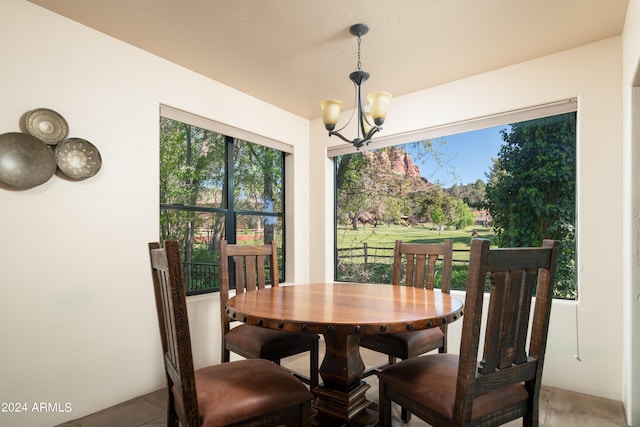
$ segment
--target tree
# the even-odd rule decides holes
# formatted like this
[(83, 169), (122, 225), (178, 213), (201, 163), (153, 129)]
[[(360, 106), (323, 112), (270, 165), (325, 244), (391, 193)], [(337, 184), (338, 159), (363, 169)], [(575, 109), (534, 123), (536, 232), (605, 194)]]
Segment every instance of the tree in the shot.
[[(282, 187), (283, 183), (281, 178), (282, 162), (282, 152), (257, 144), (244, 141), (235, 141), (234, 146), (234, 162), (236, 171), (234, 175), (234, 206), (235, 210), (274, 212), (282, 212)], [(276, 238), (276, 219), (272, 217), (264, 217), (262, 223), (257, 216), (241, 215), (242, 221), (251, 221), (251, 228), (259, 228), (264, 224), (264, 232), (263, 243), (269, 243)], [(244, 224), (235, 225), (239, 227)]]
[(443, 190), (437, 187), (431, 187), (429, 190), (421, 193), (420, 197), (422, 205), (420, 207), (419, 214), (420, 216), (429, 220), (436, 226), (441, 229), (443, 225), (451, 222), (454, 216), (455, 211), (454, 207), (456, 203), (455, 199), (446, 194)]
[(455, 185), (445, 191), (452, 196), (461, 200), (470, 207), (478, 209), (482, 207), (484, 202), (486, 183), (481, 179), (477, 179), (476, 182), (464, 185)]
[(447, 182), (442, 182), (438, 180), (432, 180), (438, 170), (442, 171), (444, 175), (448, 176), (447, 181), (452, 182), (459, 179), (452, 164), (453, 160), (457, 157), (457, 153), (450, 153), (448, 150), (448, 141), (444, 138), (434, 138), (410, 143), (406, 144), (411, 150), (415, 154), (413, 159), (415, 162), (428, 165), (428, 171), (423, 171), (425, 177), (431, 182), (441, 187), (447, 186)]
[(437, 224), (439, 231), (446, 221), (446, 216), (442, 208), (442, 205), (438, 204), (437, 204), (431, 208), (431, 220), (435, 226)]
[[(160, 124), (160, 203), (166, 205), (193, 206), (215, 206), (220, 204), (224, 191), (224, 137), (216, 133), (161, 117)], [(199, 229), (218, 229), (221, 235), (222, 218), (218, 216), (199, 215), (193, 211), (181, 210), (162, 210), (160, 216), (161, 240), (175, 239), (183, 242), (185, 261), (187, 266), (192, 262), (195, 236)]]
[(557, 273), (556, 297), (575, 298), (575, 212), (576, 116), (574, 112), (561, 115), (512, 124), (509, 132), (502, 130), (502, 137), (505, 142), (500, 151), (491, 173), (486, 189), (486, 207), (491, 213), (496, 234), (496, 243), (502, 247), (525, 246), (539, 246), (543, 239), (554, 239), (562, 242)]
[(455, 214), (450, 223), (450, 225), (454, 226), (456, 230), (459, 230), (474, 224), (474, 216), (469, 206), (462, 200), (457, 199), (455, 202)]
[(361, 152), (349, 154), (337, 158), (336, 173), (336, 185), (337, 211), (338, 222), (349, 222), (354, 230), (356, 231), (359, 217), (368, 210), (371, 200), (367, 191), (367, 187), (369, 180), (367, 168), (368, 162)]
[(388, 226), (394, 223), (400, 223), (402, 219), (403, 213), (403, 200), (392, 196), (385, 196), (384, 199), (384, 208), (383, 212), (382, 219)]

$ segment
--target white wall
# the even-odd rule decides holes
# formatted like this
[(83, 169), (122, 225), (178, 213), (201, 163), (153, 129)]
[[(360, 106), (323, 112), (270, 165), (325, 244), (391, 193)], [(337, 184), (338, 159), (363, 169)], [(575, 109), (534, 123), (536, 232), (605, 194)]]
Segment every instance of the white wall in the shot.
[[(394, 99), (382, 135), (393, 135), (575, 97), (578, 101), (578, 149), (577, 179), (579, 302), (554, 301), (544, 377), (545, 384), (616, 400), (622, 399), (622, 246), (622, 172), (621, 37), (607, 40)], [(311, 162), (312, 180), (311, 194), (326, 194), (311, 200), (311, 223), (320, 225), (311, 230), (311, 240), (318, 243), (311, 248), (311, 256), (318, 262), (311, 266), (311, 280), (321, 281), (332, 277), (333, 219), (331, 162), (326, 159), (326, 148), (336, 140), (327, 137), (319, 119), (311, 125), (311, 157), (326, 160)], [(451, 352), (458, 346), (460, 321), (449, 326), (452, 333)], [(576, 359), (576, 308), (579, 315), (579, 341), (581, 362)]]
[[(80, 182), (69, 182), (55, 176), (45, 184), (26, 191), (14, 191), (0, 187), (0, 289), (0, 343), (0, 402), (70, 402), (72, 413), (0, 414), (0, 426), (48, 426), (76, 418), (165, 386), (146, 244), (158, 239), (158, 138), (159, 104), (166, 104), (293, 145), (296, 153), (288, 159), (287, 171), (301, 180), (288, 188), (287, 216), (307, 217), (307, 169), (308, 121), (295, 116), (59, 16), (23, 0), (2, 0), (0, 35), (0, 133), (20, 131), (21, 115), (39, 106), (54, 109), (69, 122), (70, 136), (83, 137), (96, 145), (102, 154), (103, 169), (93, 178)], [(217, 295), (189, 299), (197, 364), (219, 361)], [(289, 224), (289, 249), (296, 254), (296, 271), (290, 263), (291, 277), (305, 280), (308, 255), (305, 220)]]
[(628, 232), (624, 233), (623, 243), (624, 265), (624, 280), (623, 299), (624, 320), (623, 325), (624, 343), (623, 401), (625, 406), (627, 421), (630, 425), (640, 425), (640, 238), (640, 114), (640, 24), (640, 0), (631, 0), (628, 7), (623, 38), (623, 116), (624, 122), (623, 149), (624, 195), (623, 226)]

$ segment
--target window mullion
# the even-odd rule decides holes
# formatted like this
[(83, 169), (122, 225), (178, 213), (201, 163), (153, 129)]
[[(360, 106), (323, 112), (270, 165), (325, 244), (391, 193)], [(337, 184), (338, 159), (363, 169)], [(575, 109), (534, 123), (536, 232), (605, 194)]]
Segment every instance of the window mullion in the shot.
[(225, 137), (226, 147), (226, 186), (227, 190), (225, 195), (226, 199), (226, 205), (227, 211), (225, 221), (225, 232), (226, 240), (231, 244), (236, 244), (236, 222), (234, 196), (234, 177), (235, 171), (234, 164), (235, 138), (228, 136)]

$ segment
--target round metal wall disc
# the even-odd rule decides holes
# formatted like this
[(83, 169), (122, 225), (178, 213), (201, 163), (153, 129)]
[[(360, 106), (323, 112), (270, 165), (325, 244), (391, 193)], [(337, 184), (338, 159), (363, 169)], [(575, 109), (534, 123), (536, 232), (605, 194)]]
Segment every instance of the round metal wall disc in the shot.
[(71, 178), (78, 180), (82, 180), (93, 176), (98, 172), (101, 167), (101, 156), (97, 148), (89, 142), (80, 138), (68, 138), (60, 143), (55, 150), (55, 154), (58, 168), (66, 175)]
[(26, 117), (26, 127), (29, 133), (49, 145), (56, 145), (66, 137), (68, 133), (68, 126), (66, 120), (58, 113), (49, 109), (41, 108), (29, 112)]
[(26, 189), (40, 185), (47, 181), (52, 177), (56, 170), (56, 165), (55, 156), (50, 147), (34, 136), (22, 133), (5, 133), (0, 136), (0, 181), (15, 188)]

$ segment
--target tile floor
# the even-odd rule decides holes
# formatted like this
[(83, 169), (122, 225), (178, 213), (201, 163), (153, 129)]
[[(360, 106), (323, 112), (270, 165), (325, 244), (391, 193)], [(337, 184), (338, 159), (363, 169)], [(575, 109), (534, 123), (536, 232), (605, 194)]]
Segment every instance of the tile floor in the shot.
[[(622, 403), (555, 388), (543, 387), (541, 394), (540, 427), (603, 427), (626, 426)], [(164, 390), (158, 390), (85, 417), (62, 424), (56, 427), (155, 427), (166, 426), (165, 419), (166, 395)], [(296, 356), (283, 360), (284, 365), (302, 372), (308, 371), (308, 359), (304, 356)], [(408, 424), (400, 423), (399, 408), (395, 407), (393, 426), (423, 427), (429, 425), (414, 416)], [(385, 360), (382, 355), (362, 349), (362, 355), (367, 366), (373, 366)], [(366, 379), (371, 386), (366, 396), (371, 400), (377, 400), (377, 377), (371, 376)], [(522, 426), (522, 420), (515, 420), (505, 425), (511, 427)]]

